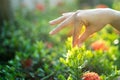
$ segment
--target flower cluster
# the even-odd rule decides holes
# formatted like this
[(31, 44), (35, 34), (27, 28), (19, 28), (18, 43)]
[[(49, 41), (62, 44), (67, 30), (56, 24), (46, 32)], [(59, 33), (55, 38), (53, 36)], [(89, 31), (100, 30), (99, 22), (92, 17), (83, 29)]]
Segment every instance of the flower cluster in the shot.
[(84, 73), (82, 77), (83, 80), (101, 80), (98, 74), (94, 72), (86, 72), (88, 73)]
[(105, 42), (106, 41), (99, 40), (97, 41), (96, 41), (91, 44), (91, 48), (94, 50), (100, 50), (107, 51), (109, 49)]
[(95, 7), (97, 8), (108, 8), (108, 6), (104, 4), (100, 4)]
[(44, 11), (45, 10), (45, 6), (44, 5), (39, 3), (40, 4), (36, 4), (36, 9), (40, 11)]

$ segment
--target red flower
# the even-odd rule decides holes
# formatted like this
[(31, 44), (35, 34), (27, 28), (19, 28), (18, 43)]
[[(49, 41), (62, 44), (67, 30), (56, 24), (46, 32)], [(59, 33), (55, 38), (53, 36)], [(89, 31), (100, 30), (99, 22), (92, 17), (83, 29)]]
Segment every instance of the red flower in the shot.
[(46, 42), (45, 44), (48, 49), (52, 48), (53, 46), (53, 44), (49, 42)]
[(44, 5), (39, 3), (39, 4), (36, 5), (36, 9), (42, 11), (46, 10), (45, 9)]
[(105, 41), (99, 40), (97, 41), (95, 41), (95, 42), (91, 44), (91, 48), (94, 50), (104, 50), (102, 51), (108, 50), (108, 47), (105, 43)]
[(94, 72), (86, 72), (88, 73), (84, 73), (82, 77), (83, 80), (101, 80), (98, 74)]
[(97, 8), (108, 8), (108, 6), (104, 4), (100, 4), (95, 7)]
[(30, 68), (32, 65), (32, 59), (25, 59), (27, 60), (22, 60), (21, 63), (23, 68)]

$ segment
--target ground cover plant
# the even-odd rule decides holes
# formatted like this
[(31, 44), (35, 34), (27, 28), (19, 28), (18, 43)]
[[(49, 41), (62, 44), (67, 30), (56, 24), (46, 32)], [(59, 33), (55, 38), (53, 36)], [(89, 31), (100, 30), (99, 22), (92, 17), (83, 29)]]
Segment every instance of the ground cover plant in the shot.
[[(28, 10), (26, 7), (22, 7), (17, 10), (15, 14), (15, 24), (9, 24), (5, 21), (4, 24), (0, 31), (0, 43), (1, 41), (0, 48), (0, 80), (117, 80), (120, 75), (120, 33), (118, 32), (109, 25), (108, 25), (103, 29), (101, 31), (94, 34), (83, 44), (81, 48), (77, 47), (73, 48), (71, 42), (72, 44), (72, 39), (71, 34), (67, 34), (67, 29), (61, 32), (54, 36), (49, 35), (49, 32), (53, 27), (50, 26), (48, 22), (53, 19), (62, 14), (60, 13), (77, 10), (79, 8), (73, 4), (67, 4), (61, 3), (57, 5), (60, 7), (53, 8), (46, 7), (41, 5), (42, 4), (37, 4), (35, 9), (32, 11)], [(119, 10), (119, 8), (116, 2), (113, 3), (113, 8)], [(62, 9), (60, 6), (62, 5)]]

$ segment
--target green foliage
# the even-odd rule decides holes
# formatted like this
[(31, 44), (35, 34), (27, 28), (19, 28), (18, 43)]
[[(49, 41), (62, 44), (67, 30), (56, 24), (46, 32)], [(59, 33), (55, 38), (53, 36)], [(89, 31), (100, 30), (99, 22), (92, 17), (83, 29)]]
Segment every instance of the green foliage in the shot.
[(119, 0), (115, 0), (113, 4), (113, 9), (120, 10), (120, 6), (117, 5), (120, 5), (120, 1)]
[[(5, 22), (3, 26), (1, 26), (0, 31), (0, 43), (1, 41), (0, 50), (0, 79), (3, 80), (56, 80), (82, 80), (81, 78), (84, 73), (88, 71), (90, 71), (98, 73), (102, 79), (103, 80), (118, 80), (114, 78), (117, 78), (120, 74), (120, 43), (120, 37), (116, 32), (115, 30), (111, 29), (109, 25), (101, 31), (97, 33), (93, 37), (86, 41), (82, 47), (80, 48), (76, 47), (74, 48), (73, 49), (71, 44), (72, 40), (71, 38), (68, 38), (65, 45), (64, 42), (65, 41), (67, 36), (65, 36), (66, 31), (63, 31), (54, 36), (51, 36), (48, 34), (52, 27), (48, 24), (49, 21), (61, 15), (61, 13), (70, 11), (74, 11), (76, 9), (77, 5), (72, 3), (68, 3), (61, 6), (52, 8), (48, 7), (45, 11), (41, 11), (37, 10), (30, 11), (26, 8), (21, 8), (15, 13), (15, 17), (16, 23), (13, 25), (9, 24)], [(91, 44), (98, 40), (104, 40), (109, 49), (105, 51), (103, 50), (95, 50), (91, 48)]]
[[(99, 74), (100, 76), (101, 74), (101, 78), (103, 78), (103, 80), (112, 80), (118, 76), (120, 75), (120, 73), (119, 75), (120, 71), (117, 69), (117, 65), (114, 65), (115, 62), (114, 62), (117, 58), (114, 59), (114, 57), (118, 57), (117, 56), (116, 54), (120, 55), (117, 51), (117, 48), (115, 53), (114, 51), (115, 50), (111, 48), (110, 51), (105, 51), (107, 52), (101, 51), (102, 50), (96, 51), (86, 50), (86, 48), (84, 44), (81, 48), (76, 47), (74, 48), (71, 47), (71, 38), (68, 38), (67, 45), (66, 45), (68, 49), (68, 51), (65, 57), (66, 58), (60, 58), (60, 61), (68, 67), (68, 71), (69, 75), (68, 80), (79, 80), (81, 78), (82, 74), (88, 71), (95, 72)], [(104, 76), (104, 78), (102, 77)]]
[[(60, 54), (64, 52), (63, 48), (53, 48), (53, 47), (58, 45), (61, 40), (60, 37), (54, 36), (55, 37), (51, 37), (48, 33), (50, 29), (48, 22), (52, 17), (47, 16), (47, 14), (52, 15), (51, 11), (41, 12), (36, 10), (35, 12), (30, 12), (25, 9), (26, 11), (24, 14), (21, 9), (20, 11), (16, 12), (16, 23), (13, 25), (11, 25), (6, 23), (5, 22), (3, 27), (1, 27), (0, 32), (1, 30), (0, 39), (1, 44), (0, 47), (0, 70), (0, 79), (7, 80), (22, 79), (20, 80), (33, 79), (38, 80), (40, 79), (45, 80), (51, 78), (51, 79), (62, 78), (60, 77), (64, 78), (64, 76), (59, 76), (60, 73), (61, 75), (63, 71), (59, 70), (64, 68), (65, 67), (60, 67), (61, 63), (59, 63), (59, 59), (58, 58), (63, 54)], [(59, 45), (60, 46), (63, 44)], [(56, 15), (58, 15), (57, 13)]]

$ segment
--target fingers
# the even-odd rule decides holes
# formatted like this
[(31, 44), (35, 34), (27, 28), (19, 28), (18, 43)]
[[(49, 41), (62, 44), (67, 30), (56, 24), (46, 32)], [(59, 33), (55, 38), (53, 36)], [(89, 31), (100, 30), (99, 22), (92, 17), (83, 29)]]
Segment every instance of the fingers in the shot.
[(82, 22), (81, 24), (80, 22), (75, 20), (74, 30), (73, 37), (73, 47), (75, 47), (78, 42), (78, 40), (81, 30), (82, 26)]
[(77, 42), (79, 48), (80, 47), (81, 47), (83, 43), (91, 34), (95, 32), (96, 31), (90, 30), (93, 28), (89, 26), (88, 29), (87, 27), (85, 31), (78, 40), (78, 44)]
[(61, 14), (64, 15), (60, 17), (49, 22), (49, 24), (53, 25), (58, 24), (63, 21), (74, 13), (75, 12), (68, 12), (70, 13), (65, 13)]
[(83, 10), (78, 10), (75, 12), (69, 12), (61, 14), (63, 15), (71, 15), (77, 12), (77, 13)]
[(71, 15), (75, 13), (76, 12), (67, 12), (69, 13), (65, 13), (61, 14), (64, 16), (67, 15)]
[(74, 16), (74, 14), (72, 15), (66, 19), (62, 22), (48, 34), (51, 34), (52, 35), (57, 33), (62, 29), (66, 27), (68, 25), (73, 22)]
[(89, 34), (85, 31), (78, 40), (78, 44), (77, 42), (78, 47), (81, 47), (83, 43), (89, 36)]
[(51, 25), (54, 25), (59, 23), (66, 19), (67, 16), (62, 16), (49, 22)]

